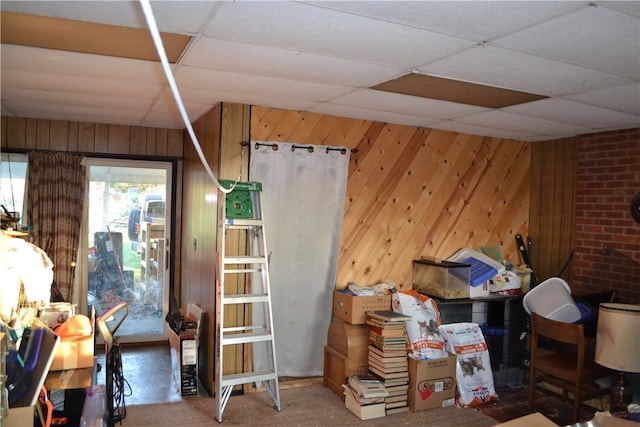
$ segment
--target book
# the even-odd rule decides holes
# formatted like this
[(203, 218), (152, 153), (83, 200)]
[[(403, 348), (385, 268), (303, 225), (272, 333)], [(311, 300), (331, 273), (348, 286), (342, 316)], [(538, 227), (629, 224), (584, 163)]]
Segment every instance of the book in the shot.
[(385, 403), (384, 407), (386, 409), (401, 408), (407, 406), (407, 401), (403, 401), (405, 402), (397, 402)]
[(400, 395), (388, 396), (384, 398), (384, 401), (387, 405), (391, 403), (403, 402), (406, 404), (408, 401), (408, 395), (406, 392), (402, 395)]
[(385, 389), (386, 389), (390, 396), (401, 394), (406, 394), (408, 391), (409, 387), (408, 383), (404, 383), (406, 384), (390, 385), (385, 385)]
[(404, 407), (392, 408), (385, 408), (385, 411), (386, 415), (391, 415), (401, 413), (409, 412), (409, 407), (407, 406), (402, 406)]
[(385, 310), (381, 311), (372, 311), (365, 313), (371, 318), (380, 320), (384, 322), (397, 322), (395, 323), (401, 322), (405, 323), (411, 320), (412, 318), (411, 316), (389, 310)]
[(370, 363), (369, 366), (370, 368), (373, 367), (384, 373), (405, 372), (409, 371), (408, 370), (408, 365), (392, 366), (383, 366), (375, 364)]
[(383, 351), (377, 347), (373, 345), (369, 345), (369, 354), (374, 354), (384, 358), (389, 357), (407, 357), (407, 353), (406, 348), (395, 350), (391, 350)]
[(353, 376), (348, 379), (348, 385), (360, 396), (364, 398), (375, 398), (386, 397), (388, 394), (385, 389), (384, 385), (378, 380), (363, 380), (358, 377)]
[(370, 358), (369, 357), (368, 362), (371, 365), (379, 366), (385, 368), (405, 368), (405, 371), (408, 366), (408, 363), (404, 361), (396, 362), (388, 362), (384, 363), (374, 359)]
[(386, 380), (388, 379), (401, 378), (406, 378), (408, 382), (408, 377), (409, 375), (408, 370), (405, 370), (397, 372), (385, 372), (375, 367), (370, 365), (369, 368), (371, 371), (380, 377)]
[(382, 356), (379, 354), (373, 352), (369, 352), (368, 357), (369, 361), (374, 361), (380, 364), (399, 363), (403, 363), (408, 364), (408, 358), (406, 355), (402, 356), (394, 356), (392, 357)]
[(405, 338), (405, 331), (404, 327), (402, 328), (387, 328), (376, 326), (371, 323), (367, 322), (370, 328), (370, 333), (379, 336), (383, 337), (396, 338)]

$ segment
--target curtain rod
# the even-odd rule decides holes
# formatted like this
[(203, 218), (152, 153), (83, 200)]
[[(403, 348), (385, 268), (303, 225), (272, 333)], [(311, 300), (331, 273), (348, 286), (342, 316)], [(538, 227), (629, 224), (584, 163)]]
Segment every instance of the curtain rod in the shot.
[[(305, 149), (311, 153), (314, 152), (314, 147), (310, 145), (299, 145), (293, 144), (290, 151), (295, 151), (295, 149)], [(271, 147), (275, 152), (279, 148), (277, 143), (263, 143), (255, 142), (255, 149), (257, 149), (261, 146), (267, 146)], [(326, 152), (333, 151), (339, 151), (343, 154), (346, 154), (347, 150), (346, 148), (337, 148), (326, 146)], [(241, 142), (240, 144), (244, 146), (248, 146), (250, 142)], [(359, 151), (355, 148), (350, 150), (351, 153), (356, 153)]]

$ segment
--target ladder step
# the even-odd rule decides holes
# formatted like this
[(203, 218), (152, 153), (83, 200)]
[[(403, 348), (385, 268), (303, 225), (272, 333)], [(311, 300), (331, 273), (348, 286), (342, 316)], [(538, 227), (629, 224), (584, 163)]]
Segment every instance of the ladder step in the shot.
[(238, 256), (236, 257), (224, 257), (223, 262), (225, 265), (230, 264), (266, 264), (267, 261), (265, 257), (255, 256)]
[(249, 227), (260, 227), (264, 225), (264, 221), (259, 219), (248, 219), (230, 218), (226, 218), (224, 223), (227, 228), (233, 228), (237, 229)]
[(273, 341), (273, 334), (269, 332), (252, 332), (248, 333), (234, 334), (227, 336), (223, 335), (221, 338), (222, 345), (231, 345), (240, 344), (261, 342), (268, 341)]
[(245, 384), (258, 381), (266, 381), (270, 380), (277, 379), (276, 373), (272, 371), (263, 371), (259, 372), (251, 372), (228, 375), (224, 375), (222, 378), (222, 386), (232, 386)]
[(263, 269), (259, 268), (228, 268), (230, 269), (225, 269), (224, 272), (226, 274), (238, 274), (257, 273), (261, 273)]
[(233, 295), (225, 295), (223, 300), (223, 304), (243, 304), (260, 303), (264, 303), (269, 302), (269, 295), (265, 294), (237, 294)]

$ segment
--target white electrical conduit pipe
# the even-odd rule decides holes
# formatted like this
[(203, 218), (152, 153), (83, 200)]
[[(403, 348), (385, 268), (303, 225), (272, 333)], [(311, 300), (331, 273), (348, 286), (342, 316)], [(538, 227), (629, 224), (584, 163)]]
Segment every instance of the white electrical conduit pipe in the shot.
[(140, 0), (141, 5), (162, 65), (175, 100), (193, 144), (205, 169), (219, 190), (224, 193), (230, 193), (235, 187), (235, 182), (231, 189), (227, 189), (222, 186), (214, 173), (211, 169), (207, 162), (189, 119), (171, 69), (169, 63), (160, 35), (149, 1), (150, 0)]

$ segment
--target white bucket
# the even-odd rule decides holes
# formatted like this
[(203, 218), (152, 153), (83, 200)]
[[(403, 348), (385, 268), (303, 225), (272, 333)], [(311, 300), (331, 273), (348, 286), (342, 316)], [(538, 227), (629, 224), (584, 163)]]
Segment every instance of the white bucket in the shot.
[(580, 311), (572, 297), (569, 285), (562, 279), (558, 277), (553, 277), (546, 280), (535, 287), (526, 294), (523, 299), (523, 307), (528, 314), (534, 312), (546, 318), (567, 323), (573, 323), (579, 320), (582, 316)]

